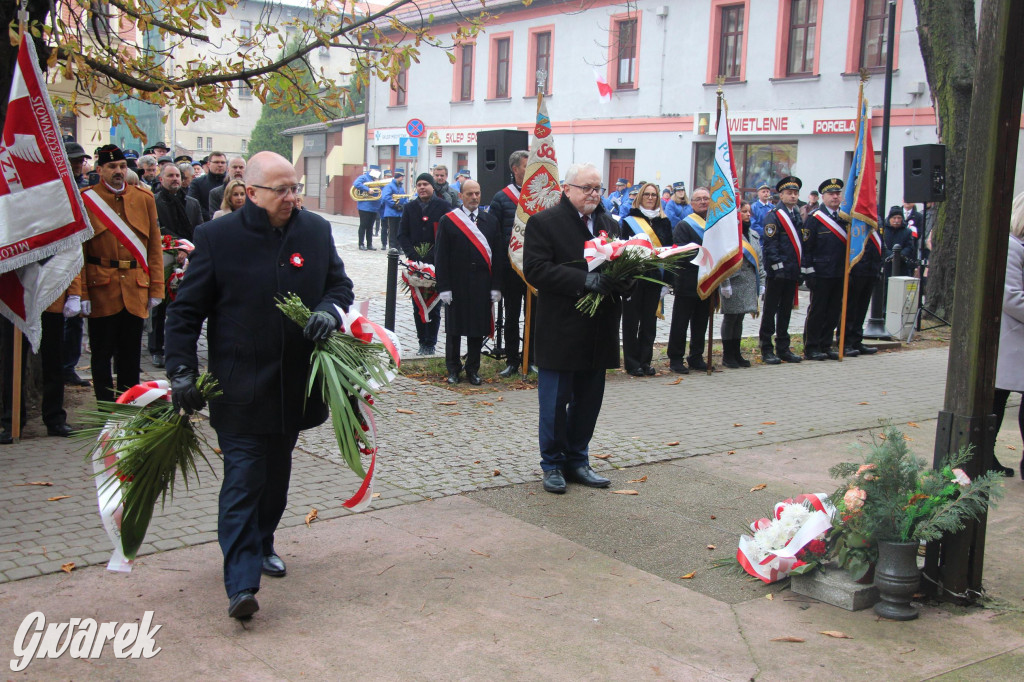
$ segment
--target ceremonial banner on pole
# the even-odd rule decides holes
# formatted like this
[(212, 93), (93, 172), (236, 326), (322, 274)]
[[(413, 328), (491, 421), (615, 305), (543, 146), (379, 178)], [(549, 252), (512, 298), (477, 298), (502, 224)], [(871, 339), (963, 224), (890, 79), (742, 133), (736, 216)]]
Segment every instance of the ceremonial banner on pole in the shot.
[(877, 227), (877, 217), (878, 211), (875, 163), (871, 133), (871, 115), (867, 100), (863, 98), (863, 82), (862, 84), (855, 147), (853, 161), (847, 181), (844, 187), (844, 195), (840, 210), (840, 216), (849, 222), (849, 249), (847, 270), (859, 261), (862, 256), (870, 228)]
[(82, 267), (81, 243), (93, 236), (91, 224), (84, 218), (84, 208), (65, 153), (54, 113), (39, 69), (33, 41), (27, 36), (21, 41), (0, 146), (0, 305), (0, 311), (25, 334), (33, 348), (37, 350), (41, 335), (40, 315), (70, 284)]
[[(710, 262), (700, 264), (698, 274), (698, 293), (701, 299), (707, 299), (721, 283), (742, 265), (742, 228), (739, 220), (737, 194), (730, 133), (727, 125), (718, 125), (713, 172), (709, 185), (711, 200), (705, 223), (703, 245), (711, 257)], [(727, 107), (723, 107), (723, 119), (727, 114)]]
[(509, 255), (512, 266), (525, 281), (523, 270), (523, 261), (527, 222), (530, 216), (557, 204), (561, 196), (557, 163), (550, 121), (543, 98), (539, 97), (538, 107), (535, 127), (531, 135), (530, 149), (527, 167), (516, 213), (513, 230), (509, 245)]

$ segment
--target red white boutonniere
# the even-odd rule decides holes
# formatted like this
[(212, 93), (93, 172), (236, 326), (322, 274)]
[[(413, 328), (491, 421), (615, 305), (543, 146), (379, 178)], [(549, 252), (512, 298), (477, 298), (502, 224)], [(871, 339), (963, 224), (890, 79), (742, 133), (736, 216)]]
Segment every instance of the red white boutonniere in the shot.
[(294, 253), (290, 258), (289, 262), (296, 268), (300, 268), (304, 265), (304, 260), (299, 253)]

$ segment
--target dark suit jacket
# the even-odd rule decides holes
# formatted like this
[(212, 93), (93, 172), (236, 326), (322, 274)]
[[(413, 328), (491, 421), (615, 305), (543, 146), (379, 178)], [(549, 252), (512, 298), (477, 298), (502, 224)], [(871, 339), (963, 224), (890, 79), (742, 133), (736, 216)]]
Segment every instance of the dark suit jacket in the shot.
[[(583, 255), (583, 243), (593, 238), (572, 203), (563, 195), (559, 204), (531, 216), (526, 227), (524, 270), (526, 280), (538, 291), (535, 338), (537, 366), (546, 369), (568, 371), (602, 370), (619, 367), (619, 325), (622, 303), (617, 295), (607, 295), (593, 318), (577, 310), (576, 303), (586, 292), (584, 284), (588, 270)], [(600, 205), (593, 215), (595, 234), (604, 231), (613, 237), (618, 235), (618, 221), (610, 217)]]
[(434, 245), (439, 222), (446, 213), (451, 210), (451, 206), (445, 201), (435, 196), (424, 205), (418, 198), (410, 200), (403, 210), (399, 228), (398, 237), (399, 243), (407, 258), (428, 263), (434, 263), (434, 251), (432, 248), (425, 257), (418, 256), (414, 247), (423, 243)]
[[(206, 319), (210, 372), (218, 381), (224, 395), (210, 402), (212, 427), (228, 433), (284, 433), (315, 426), (327, 419), (328, 410), (318, 393), (305, 397), (312, 343), (303, 339), (302, 328), (275, 309), (276, 298), (295, 292), (311, 310), (328, 312), (340, 322), (335, 304), (346, 310), (353, 301), (352, 284), (338, 255), (328, 221), (310, 212), (295, 210), (281, 237), (268, 224), (266, 212), (247, 200), (243, 208), (196, 229), (195, 249), (175, 300), (167, 310), (165, 333), (166, 360), (169, 373), (182, 366), (198, 369), (196, 345)], [(292, 262), (301, 257), (301, 265)]]
[[(477, 226), (486, 239), (491, 251), (491, 264), (490, 269), (483, 255), (448, 215), (441, 218), (437, 235), (434, 260), (438, 291), (451, 291), (453, 295), (452, 304), (447, 308), (446, 329), (460, 336), (483, 337), (490, 335), (492, 305), (489, 291), (501, 289), (503, 269), (507, 260), (502, 252), (507, 252), (507, 243), (503, 242), (497, 221), (486, 212), (478, 211)], [(465, 214), (461, 209), (455, 209), (451, 212)]]

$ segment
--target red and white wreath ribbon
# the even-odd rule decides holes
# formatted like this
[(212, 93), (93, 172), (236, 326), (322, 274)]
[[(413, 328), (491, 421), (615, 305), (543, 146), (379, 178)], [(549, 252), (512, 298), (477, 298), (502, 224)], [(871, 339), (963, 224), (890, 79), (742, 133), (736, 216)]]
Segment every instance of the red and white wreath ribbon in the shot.
[(606, 233), (602, 232), (599, 236), (584, 243), (584, 258), (588, 267), (588, 271), (592, 271), (605, 262), (615, 260), (628, 251), (640, 251), (646, 255), (656, 255), (663, 259), (676, 254), (692, 251), (697, 252), (692, 261), (697, 266), (712, 264), (713, 259), (710, 252), (701, 245), (693, 243), (677, 246), (654, 248), (646, 234), (636, 235), (627, 240), (611, 240)]
[[(92, 460), (100, 514), (104, 528), (115, 549), (107, 565), (108, 570), (126, 573), (132, 571), (133, 561), (126, 558), (123, 552), (120, 531), (123, 509), (122, 497), (119, 485), (112, 480), (118, 475), (117, 463), (121, 456), (121, 450), (114, 451), (101, 458), (97, 456), (109, 438), (117, 432), (119, 424), (111, 419), (98, 437)], [(139, 384), (122, 393), (117, 399), (117, 403), (143, 407), (157, 400), (170, 400), (170, 387), (168, 381), (160, 380)]]
[(440, 302), (439, 295), (435, 288), (436, 282), (436, 275), (433, 265), (417, 261), (410, 260), (402, 265), (407, 269), (402, 274), (403, 281), (409, 286), (412, 299), (422, 322), (427, 323), (431, 312)]
[(709, 267), (713, 264), (714, 260), (710, 251), (702, 245), (694, 243), (689, 243), (684, 245), (665, 247), (657, 250), (657, 254), (659, 258), (666, 258), (679, 253), (685, 253), (691, 251), (696, 251), (697, 253), (691, 261), (691, 263), (700, 267)]
[[(830, 530), (835, 509), (829, 501), (826, 493), (800, 495), (776, 504), (773, 519), (763, 518), (749, 525), (754, 535), (744, 535), (740, 537), (736, 560), (747, 573), (767, 583), (772, 583), (787, 577), (798, 561), (797, 556), (808, 544)], [(803, 518), (799, 526), (788, 531), (780, 527), (778, 537), (786, 537), (784, 546), (766, 551), (755, 535), (770, 532), (777, 524), (781, 524), (784, 512), (790, 505), (809, 506), (810, 510)]]

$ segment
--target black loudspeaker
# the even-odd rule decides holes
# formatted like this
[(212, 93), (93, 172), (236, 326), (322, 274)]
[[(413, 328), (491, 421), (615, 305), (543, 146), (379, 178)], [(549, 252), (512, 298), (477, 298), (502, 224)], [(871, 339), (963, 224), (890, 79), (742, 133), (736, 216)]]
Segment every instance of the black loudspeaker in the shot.
[(518, 150), (528, 150), (529, 136), (526, 131), (502, 129), (496, 130), (480, 131), (477, 135), (477, 166), (476, 179), (481, 187), (481, 204), (489, 205), (494, 195), (512, 181), (512, 174), (509, 168), (508, 161), (512, 153)]
[(937, 143), (904, 147), (904, 201), (914, 203), (945, 201), (945, 146)]

